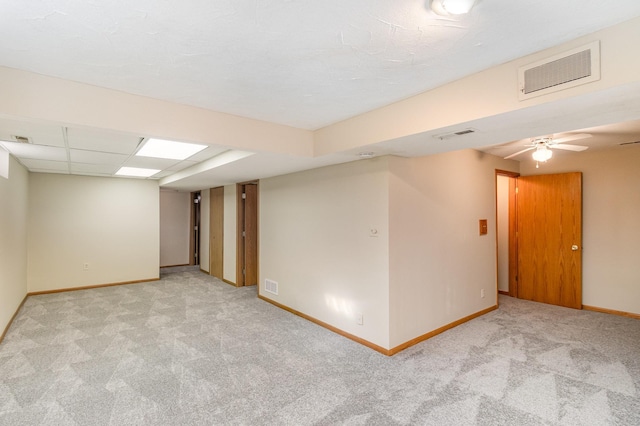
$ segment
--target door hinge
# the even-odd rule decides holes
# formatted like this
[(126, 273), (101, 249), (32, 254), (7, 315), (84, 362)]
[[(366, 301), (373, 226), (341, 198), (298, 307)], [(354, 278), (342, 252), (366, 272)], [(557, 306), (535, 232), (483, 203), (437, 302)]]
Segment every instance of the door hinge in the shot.
[(516, 185), (515, 189), (515, 193), (518, 194), (519, 189)]
[(246, 193), (242, 193), (242, 199), (246, 199)]
[(246, 237), (246, 232), (244, 231), (243, 230), (242, 235), (243, 238)]
[(243, 275), (246, 275), (246, 269), (243, 269), (242, 272)]

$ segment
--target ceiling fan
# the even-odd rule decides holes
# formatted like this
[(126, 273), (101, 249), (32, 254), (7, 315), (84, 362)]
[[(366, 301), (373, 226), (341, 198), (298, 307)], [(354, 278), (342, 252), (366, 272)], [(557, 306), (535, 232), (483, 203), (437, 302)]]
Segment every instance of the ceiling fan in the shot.
[(510, 159), (523, 153), (529, 151), (534, 150), (532, 157), (537, 162), (545, 162), (552, 157), (552, 149), (557, 149), (580, 152), (589, 148), (584, 146), (565, 144), (567, 142), (591, 137), (593, 135), (586, 133), (581, 133), (555, 139), (551, 136), (532, 138), (529, 144), (526, 144), (527, 148), (503, 158)]

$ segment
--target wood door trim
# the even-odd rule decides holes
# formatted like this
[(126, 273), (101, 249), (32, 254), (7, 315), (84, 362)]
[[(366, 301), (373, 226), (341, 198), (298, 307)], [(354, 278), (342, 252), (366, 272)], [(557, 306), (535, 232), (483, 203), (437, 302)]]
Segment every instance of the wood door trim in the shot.
[[(246, 286), (245, 277), (242, 270), (245, 263), (245, 241), (242, 236), (244, 223), (245, 209), (244, 203), (242, 201), (242, 194), (246, 185), (255, 185), (259, 188), (259, 181), (255, 180), (251, 181), (241, 182), (236, 184), (236, 261), (236, 286)], [(258, 221), (256, 232), (256, 244), (258, 245), (256, 257), (256, 267), (259, 271), (259, 243), (258, 239), (259, 235), (259, 219)], [(259, 218), (259, 189), (256, 195), (256, 216)]]
[[(496, 201), (496, 229), (498, 226), (498, 207), (497, 184), (498, 176), (504, 176), (510, 178), (509, 187), (509, 195), (508, 242), (508, 266), (509, 272), (508, 285), (509, 289), (507, 293), (498, 291), (499, 294), (507, 294), (513, 297), (517, 297), (517, 242), (516, 231), (517, 219), (515, 179), (519, 177), (520, 173), (497, 169), (496, 168), (495, 173)], [(496, 278), (498, 275), (498, 232), (496, 231)]]

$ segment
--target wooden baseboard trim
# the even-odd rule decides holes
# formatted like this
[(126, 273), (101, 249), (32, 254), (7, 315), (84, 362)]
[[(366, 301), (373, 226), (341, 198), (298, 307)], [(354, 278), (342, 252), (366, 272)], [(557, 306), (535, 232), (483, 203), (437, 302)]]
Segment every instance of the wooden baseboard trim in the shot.
[(208, 275), (210, 275), (209, 271), (203, 270), (205, 269), (200, 268), (200, 270), (199, 268), (200, 272), (202, 272)]
[(627, 317), (636, 319), (640, 319), (640, 314), (636, 314), (627, 312), (602, 308), (586, 305), (582, 305), (582, 309), (590, 311), (594, 311), (597, 312), (610, 314)]
[(220, 280), (224, 282), (225, 283), (226, 283), (235, 287), (238, 287), (236, 283), (233, 282), (223, 278), (223, 279)]
[(498, 308), (498, 304), (465, 317), (411, 340), (404, 343), (391, 349), (386, 349), (366, 340), (346, 332), (324, 322), (267, 298), (259, 294), (257, 297), (275, 306), (316, 324), (344, 337), (361, 344), (382, 354), (388, 356), (392, 356), (408, 348), (457, 326), (494, 310)]
[(0, 336), (0, 344), (1, 344), (14, 320), (23, 306), (28, 297), (28, 294), (26, 294), (11, 318), (7, 324), (4, 330)]
[(160, 278), (152, 278), (150, 279), (146, 279), (104, 284), (93, 285), (87, 286), (68, 288), (41, 291), (31, 292), (27, 293), (27, 296), (31, 296), (38, 295), (59, 293), (64, 292), (84, 290), (115, 286), (124, 285), (143, 283), (147, 282), (158, 281)]
[(509, 291), (498, 290), (498, 293), (503, 295), (507, 295), (507, 296), (509, 295)]
[(168, 265), (160, 266), (160, 269), (174, 267), (189, 266), (193, 266), (189, 264), (177, 264), (175, 265)]
[(390, 355), (388, 350), (373, 343), (339, 329), (331, 325), (291, 308), (274, 301), (261, 295), (258, 295), (259, 298), (279, 308), (305, 319), (331, 331), (344, 337), (370, 348), (385, 355)]
[(478, 317), (486, 314), (498, 308), (498, 305), (495, 305), (455, 321), (425, 334), (417, 337), (406, 342), (389, 350), (389, 355), (393, 355), (401, 351), (444, 332), (448, 330), (471, 320)]

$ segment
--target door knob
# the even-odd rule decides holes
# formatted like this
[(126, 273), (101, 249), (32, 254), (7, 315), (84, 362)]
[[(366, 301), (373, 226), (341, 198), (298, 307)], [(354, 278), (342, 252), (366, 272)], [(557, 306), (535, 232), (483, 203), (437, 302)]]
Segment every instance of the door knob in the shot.
[(578, 245), (572, 245), (571, 250), (573, 251), (577, 251), (579, 249)]

